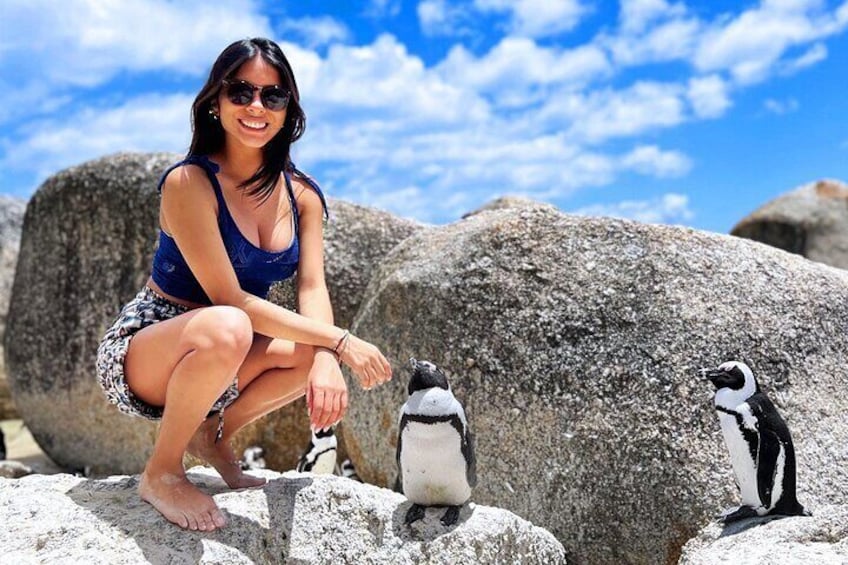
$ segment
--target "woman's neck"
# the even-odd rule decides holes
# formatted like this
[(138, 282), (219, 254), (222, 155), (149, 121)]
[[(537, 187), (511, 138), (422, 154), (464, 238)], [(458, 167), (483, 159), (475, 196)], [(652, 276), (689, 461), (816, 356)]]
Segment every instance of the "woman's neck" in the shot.
[(245, 181), (254, 175), (263, 164), (263, 155), (261, 149), (245, 147), (235, 147), (231, 145), (226, 145), (218, 156), (218, 163), (221, 168), (223, 173), (232, 179), (236, 179), (239, 183)]

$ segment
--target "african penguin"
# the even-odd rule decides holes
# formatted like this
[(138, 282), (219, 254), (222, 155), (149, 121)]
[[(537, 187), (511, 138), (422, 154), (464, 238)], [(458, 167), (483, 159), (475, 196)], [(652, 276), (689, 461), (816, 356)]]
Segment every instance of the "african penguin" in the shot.
[(447, 527), (457, 522), (461, 506), (470, 499), (472, 489), (476, 484), (476, 467), (473, 438), (463, 408), (452, 393), (446, 375), (430, 362), (413, 360), (409, 360), (413, 372), (408, 385), (408, 398), (400, 411), (397, 449), (398, 489), (413, 503), (405, 517), (405, 523), (410, 524), (422, 518), (427, 506), (446, 506), (449, 508), (440, 520)]
[(306, 450), (297, 463), (296, 470), (300, 472), (310, 472), (316, 474), (332, 474), (336, 468), (337, 448), (337, 440), (333, 428), (329, 428), (322, 430), (313, 430), (309, 445)]
[(349, 458), (343, 461), (337, 466), (336, 470), (336, 474), (342, 477), (359, 482), (363, 482), (357, 473), (355, 467)]
[(240, 461), (240, 465), (243, 470), (247, 470), (262, 469), (266, 468), (266, 463), (264, 457), (264, 449), (259, 446), (250, 446), (244, 450), (242, 460)]
[(703, 376), (712, 382), (716, 390), (714, 403), (731, 461), (743, 505), (721, 518), (726, 524), (749, 517), (772, 515), (810, 515), (796, 499), (796, 465), (794, 449), (789, 430), (773, 404), (761, 390), (751, 370), (744, 362), (728, 361), (713, 369), (702, 369)]

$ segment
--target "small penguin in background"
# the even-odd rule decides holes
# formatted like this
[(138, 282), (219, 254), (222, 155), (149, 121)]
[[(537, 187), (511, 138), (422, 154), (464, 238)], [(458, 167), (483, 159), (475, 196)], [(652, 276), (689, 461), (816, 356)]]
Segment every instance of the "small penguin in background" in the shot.
[(240, 467), (244, 470), (266, 469), (266, 463), (264, 457), (264, 449), (259, 446), (250, 446), (244, 450), (242, 459), (240, 462)]
[(336, 474), (342, 477), (359, 482), (363, 482), (361, 478), (357, 474), (355, 467), (352, 462), (348, 457), (342, 463), (337, 466), (336, 470)]
[(412, 375), (408, 387), (409, 398), (401, 408), (397, 446), (398, 488), (412, 503), (404, 521), (408, 525), (424, 517), (426, 506), (448, 507), (440, 522), (447, 527), (456, 523), (461, 508), (470, 498), (472, 489), (476, 484), (476, 467), (473, 436), (470, 431), (464, 410), (452, 393), (446, 376), (432, 363), (411, 358)]
[(295, 469), (299, 472), (310, 472), (316, 474), (333, 474), (336, 468), (337, 452), (337, 439), (334, 431), (331, 427), (323, 430), (313, 430), (309, 445), (304, 453), (300, 458)]
[(702, 375), (713, 383), (716, 390), (714, 402), (726, 445), (729, 450), (732, 466), (743, 504), (734, 511), (721, 517), (725, 524), (752, 517), (770, 515), (810, 515), (796, 499), (796, 464), (794, 448), (788, 428), (773, 404), (760, 388), (750, 368), (744, 363), (737, 361), (728, 361), (715, 368), (701, 370)]

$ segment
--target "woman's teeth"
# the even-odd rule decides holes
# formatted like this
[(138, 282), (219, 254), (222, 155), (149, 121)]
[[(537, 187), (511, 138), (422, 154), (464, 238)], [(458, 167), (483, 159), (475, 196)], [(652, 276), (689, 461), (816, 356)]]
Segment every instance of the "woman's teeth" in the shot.
[(250, 121), (240, 120), (241, 124), (250, 129), (254, 129), (259, 130), (263, 129), (267, 126), (267, 122), (254, 121)]

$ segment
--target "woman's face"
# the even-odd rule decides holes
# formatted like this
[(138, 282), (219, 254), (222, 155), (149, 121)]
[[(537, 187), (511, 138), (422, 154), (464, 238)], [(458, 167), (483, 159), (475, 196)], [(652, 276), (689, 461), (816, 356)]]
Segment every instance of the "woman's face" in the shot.
[[(283, 128), (286, 116), (286, 109), (270, 110), (264, 106), (258, 90), (254, 90), (252, 100), (246, 105), (237, 105), (229, 100), (226, 83), (221, 89), (218, 99), (219, 118), (226, 135), (226, 142), (253, 148), (262, 148)], [(236, 81), (245, 81), (251, 85), (261, 88), (266, 86), (279, 85), (284, 88), (280, 75), (276, 68), (265, 61), (259, 54), (243, 64), (231, 80)]]

